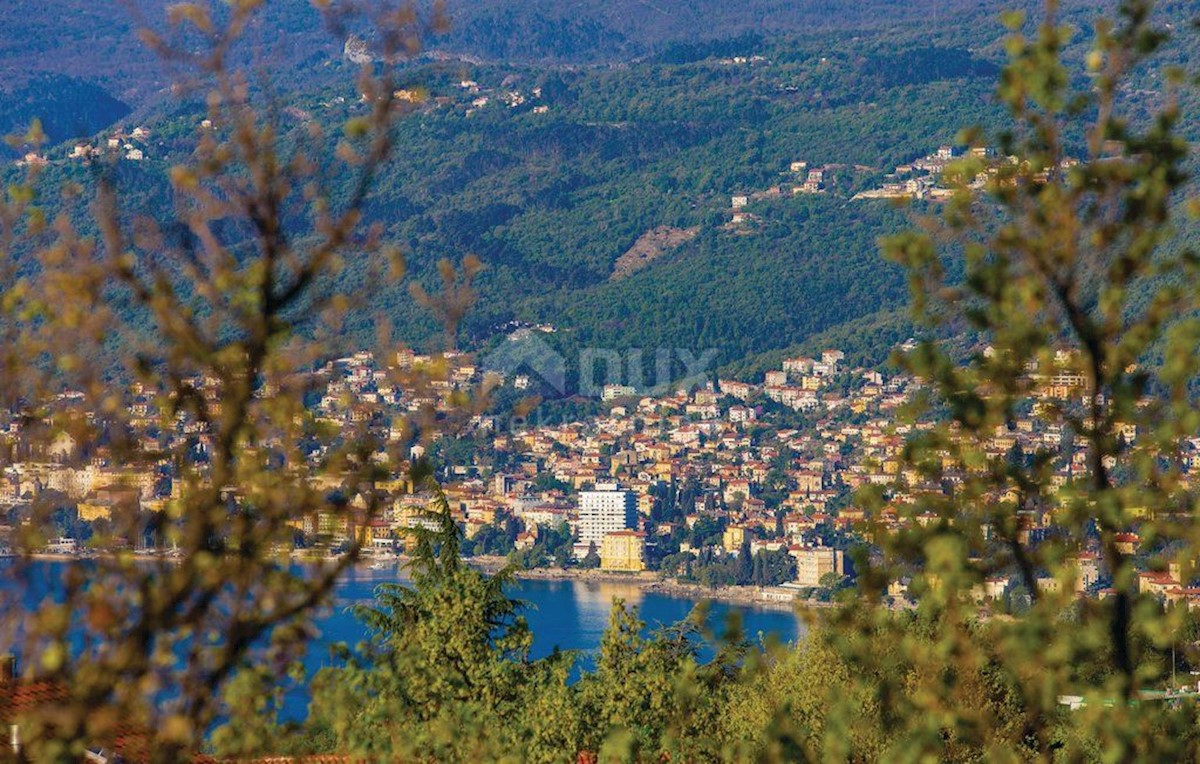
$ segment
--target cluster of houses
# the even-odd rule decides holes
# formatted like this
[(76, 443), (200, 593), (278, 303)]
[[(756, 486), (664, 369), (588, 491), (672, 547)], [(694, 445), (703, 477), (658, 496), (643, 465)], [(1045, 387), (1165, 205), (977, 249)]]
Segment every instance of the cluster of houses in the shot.
[[(887, 175), (881, 187), (862, 191), (853, 196), (853, 200), (876, 199), (913, 199), (946, 200), (954, 191), (943, 184), (943, 173), (951, 163), (968, 155), (986, 160), (994, 158), (994, 151), (986, 147), (963, 147), (943, 145), (934, 152), (907, 164), (900, 165)], [(829, 189), (830, 172), (846, 165), (810, 165), (807, 161), (799, 160), (791, 162), (782, 182), (763, 191), (752, 193), (743, 192), (732, 196), (730, 225), (736, 228), (755, 221), (755, 215), (745, 208), (756, 199), (780, 197), (789, 192), (793, 195), (825, 194)], [(977, 190), (982, 189), (994, 171), (980, 173), (971, 186)], [(870, 172), (871, 168), (855, 166), (855, 170)]]
[(815, 194), (824, 192), (825, 175), (826, 167), (809, 167), (806, 161), (797, 161), (790, 164), (789, 170), (796, 180), (792, 187), (793, 194)]
[[(549, 112), (548, 104), (536, 103), (542, 99), (543, 92), (541, 87), (535, 86), (525, 92), (517, 86), (520, 79), (517, 75), (510, 75), (501, 82), (500, 87), (495, 89), (482, 87), (478, 82), (468, 79), (461, 80), (458, 84), (459, 89), (471, 98), (465, 112), (465, 116), (471, 116), (490, 105), (499, 104), (511, 109), (516, 109), (527, 104), (532, 104), (531, 111), (536, 114), (544, 114)], [(453, 99), (446, 98), (445, 104), (449, 105)]]
[(138, 126), (127, 133), (123, 131), (119, 131), (108, 136), (102, 140), (103, 145), (98, 144), (94, 145), (85, 141), (79, 142), (74, 145), (69, 155), (69, 159), (80, 160), (86, 160), (96, 158), (108, 154), (115, 154), (124, 160), (133, 161), (143, 161), (146, 157), (146, 149), (150, 136), (150, 132), (146, 127)]
[(781, 183), (760, 191), (738, 193), (731, 196), (730, 214), (731, 214), (730, 226), (737, 228), (753, 222), (758, 218), (746, 208), (750, 203), (762, 199), (781, 198), (789, 194), (796, 196), (807, 194), (824, 194), (827, 190), (827, 175), (839, 166), (835, 165), (811, 166), (805, 161), (795, 161), (790, 164)]
[[(94, 141), (82, 140), (72, 144), (70, 150), (64, 157), (66, 161), (90, 161), (105, 157), (114, 157), (126, 161), (139, 162), (147, 158), (147, 150), (150, 133), (147, 127), (139, 126), (129, 131), (120, 130)], [(46, 166), (53, 160), (42, 151), (29, 151), (16, 161), (18, 166)]]
[[(955, 146), (943, 145), (934, 152), (911, 163), (897, 166), (894, 171), (886, 176), (884, 184), (880, 188), (863, 191), (855, 195), (854, 199), (900, 198), (942, 200), (949, 198), (953, 193), (952, 189), (944, 187), (941, 183), (943, 174), (947, 166), (964, 155), (964, 150)], [(990, 149), (981, 147), (967, 149), (972, 155), (982, 158), (991, 157)]]
[[(654, 569), (663, 551), (705, 553), (689, 532), (700, 523), (717, 523), (723, 536), (706, 541), (717, 555), (784, 550), (796, 560), (796, 586), (818, 587), (828, 574), (850, 575), (844, 547), (825, 546), (831, 532), (851, 539), (866, 519), (887, 530), (938, 522), (937, 514), (913, 511), (923, 493), (934, 489), (901, 455), (910, 436), (931, 426), (929, 422), (902, 423), (896, 414), (920, 386), (912, 377), (848, 365), (843, 352), (831, 348), (818, 356), (789, 358), (759, 381), (713, 380), (694, 388), (644, 396), (632, 387), (605, 388), (605, 412), (587, 419), (554, 424), (515, 423), (504, 428), (496, 416), (475, 413), (463, 424), (479, 447), (462, 459), (440, 465), (445, 500), (468, 539), (501, 527), (513, 533), (516, 550), (534, 547), (549, 528), (570, 528), (575, 560), (595, 554), (604, 570), (635, 572)], [(73, 506), (81, 523), (105, 522), (117, 512), (161, 512), (181, 491), (176, 454), (182, 448), (199, 460), (212, 446), (211, 435), (198, 422), (181, 420), (174, 431), (160, 428), (160, 413), (150, 392), (134, 385), (128, 398), (129, 426), (144, 434), (141, 453), (163, 455), (156, 463), (134, 467), (117, 463), (108, 447), (77, 443), (68, 432), (33, 432), (27, 420), (9, 416), (0, 436), (7, 457), (0, 472), (0, 505), (12, 518), (47, 490)], [(488, 385), (528, 385), (528, 372), (507, 377), (480, 369), (469, 355), (425, 356), (403, 349), (382, 363), (369, 351), (334, 360), (311, 372), (310, 415), (334, 429), (372, 428), (385, 445), (411, 436), (407, 416), (421, 412), (448, 413), (492, 373)], [(356, 538), (379, 555), (399, 552), (417, 527), (429, 527), (434, 495), (414, 489), (398, 470), (396, 479), (378, 482), (372, 495), (347, 490), (343, 504), (295, 518), (293, 525), (309, 545), (334, 547)], [(993, 457), (1064, 448), (1064, 429), (1038, 413), (1036, 404), (1030, 413), (997, 430), (986, 450)], [(1086, 395), (1086, 380), (1062, 353), (1045, 368), (1029, 367), (1040, 406)], [(1177, 572), (1145, 572), (1142, 587), (1169, 599), (1200, 599)], [(1021, 541), (1034, 544), (1054, 533), (1051, 511), (1022, 511)], [(1055, 463), (1052, 480), (1060, 485), (1085, 472), (1087, 456), (1073, 445)], [(890, 500), (873, 518), (853, 500), (857, 488), (883, 486)], [(1080, 591), (1099, 593), (1105, 588), (1103, 570), (1088, 568), (1081, 557)], [(191, 382), (213, 407), (221, 406), (217, 381), (199, 378)], [(1012, 576), (986, 582), (985, 596), (996, 596), (1016, 581)], [(1185, 453), (1188, 469), (1200, 471), (1200, 438)], [(421, 457), (434, 442), (412, 442), (408, 457)], [(79, 395), (63, 394), (56, 405), (79, 405)], [(1038, 586), (1062, 586), (1047, 576)], [(788, 410), (804, 413), (800, 419), (782, 416)], [(310, 457), (318, 464), (324, 455), (319, 448)], [(345, 488), (325, 478), (331, 491)], [(152, 546), (152, 538), (130, 542)], [(1132, 532), (1124, 543), (1139, 544)]]
[[(945, 172), (951, 163), (968, 157), (985, 162), (985, 167), (971, 179), (967, 186), (974, 193), (981, 192), (997, 178), (1004, 161), (998, 162), (996, 153), (992, 148), (979, 146), (967, 148), (943, 145), (934, 152), (911, 163), (897, 166), (893, 172), (887, 175), (881, 187), (860, 192), (852, 199), (914, 199), (944, 201), (952, 197), (955, 191), (946, 184)], [(1042, 171), (1031, 175), (1032, 180), (1037, 183), (1045, 183), (1049, 176), (1049, 171)], [(1077, 159), (1065, 158), (1058, 169), (1064, 171), (1078, 164)], [(1021, 164), (1016, 157), (1010, 156), (1005, 160), (1011, 169)]]

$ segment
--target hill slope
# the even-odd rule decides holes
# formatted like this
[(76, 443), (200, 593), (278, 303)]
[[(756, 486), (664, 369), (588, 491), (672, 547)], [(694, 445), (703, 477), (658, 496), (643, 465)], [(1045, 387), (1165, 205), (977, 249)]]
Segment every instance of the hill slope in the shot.
[[(717, 362), (751, 370), (763, 355), (828, 340), (873, 357), (909, 329), (902, 317), (906, 293), (900, 272), (879, 260), (876, 240), (906, 224), (906, 216), (886, 201), (851, 200), (856, 192), (878, 187), (892, 170), (953, 141), (959, 126), (1000, 124), (1002, 117), (992, 98), (1004, 34), (990, 6), (947, 1), (928, 12), (901, 2), (821, 3), (618, 2), (587, 5), (493, 0), (459, 8), (459, 25), (439, 46), (506, 60), (483, 63), (462, 57), (416, 62), (405, 75), (431, 92), (430, 105), (399, 126), (397, 156), (380, 176), (366, 213), (409, 249), (412, 278), (434, 287), (436, 261), (475, 253), (488, 266), (478, 281), (480, 300), (463, 326), (463, 344), (485, 349), (520, 323), (554, 325), (550, 340), (571, 360), (586, 348), (653, 354), (657, 349), (717, 352)], [(361, 109), (337, 41), (305, 45), (323, 31), (301, 24), (303, 3), (271, 3), (287, 36), (274, 50), (301, 63), (286, 72), (289, 128), (311, 119), (334, 125)], [(202, 113), (194, 104), (168, 104), (152, 120), (146, 161), (125, 168), (127, 201), (136, 209), (159, 209), (166, 166), (190, 151)], [(383, 292), (348, 324), (347, 347), (370, 343), (374, 313), (383, 312), (405, 342), (432, 343), (439, 330), (402, 287)], [(695, 235), (612, 277), (623, 256), (654, 231), (695, 230)], [(153, 81), (137, 58), (113, 54), (112, 72), (128, 72), (128, 82)], [(64, 45), (0, 51), (0, 71), (11, 70), (33, 50), (58, 52)], [(39, 65), (76, 73), (84, 63), (77, 57), (38, 54)], [(47, 180), (87, 177), (58, 151)], [(821, 194), (794, 193), (815, 167), (824, 171)], [(1079, 2), (1066, 11), (1083, 28), (1088, 4)], [(97, 40), (121, 31), (114, 25), (96, 29)], [(350, 268), (347, 283), (361, 282), (365, 275)], [(572, 23), (561, 29), (550, 22), (567, 17)], [(1138, 97), (1156, 98), (1153, 83)], [(109, 92), (127, 92), (102, 79)]]

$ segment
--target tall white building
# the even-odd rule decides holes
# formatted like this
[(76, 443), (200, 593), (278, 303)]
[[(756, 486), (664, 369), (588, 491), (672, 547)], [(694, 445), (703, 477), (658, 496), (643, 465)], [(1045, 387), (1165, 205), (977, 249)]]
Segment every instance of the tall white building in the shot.
[(590, 544), (594, 543), (598, 553), (601, 548), (604, 537), (607, 533), (635, 528), (637, 516), (636, 496), (633, 492), (621, 490), (614, 484), (597, 484), (594, 490), (581, 492), (579, 502), (578, 538), (574, 548), (577, 557), (582, 557), (587, 554)]

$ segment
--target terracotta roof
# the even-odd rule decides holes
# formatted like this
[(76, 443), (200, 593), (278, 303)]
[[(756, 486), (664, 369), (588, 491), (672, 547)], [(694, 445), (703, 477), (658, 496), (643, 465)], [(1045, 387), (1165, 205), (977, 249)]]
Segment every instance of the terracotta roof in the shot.
[(1178, 586), (1178, 582), (1168, 572), (1155, 572), (1150, 571), (1140, 573), (1139, 577), (1145, 580), (1164, 585), (1169, 584), (1174, 584)]
[[(0, 682), (0, 724), (7, 726), (13, 723), (20, 717), (35, 714), (45, 707), (63, 705), (71, 699), (68, 687), (60, 682), (49, 680), (18, 680)], [(125, 723), (117, 726), (113, 732), (111, 744), (113, 749), (120, 754), (123, 760), (129, 762), (149, 761), (152, 748), (152, 737), (148, 731), (136, 725)]]
[(46, 680), (0, 682), (0, 722), (7, 724), (15, 717), (32, 712), (45, 705), (65, 702), (68, 698), (67, 688), (62, 684)]

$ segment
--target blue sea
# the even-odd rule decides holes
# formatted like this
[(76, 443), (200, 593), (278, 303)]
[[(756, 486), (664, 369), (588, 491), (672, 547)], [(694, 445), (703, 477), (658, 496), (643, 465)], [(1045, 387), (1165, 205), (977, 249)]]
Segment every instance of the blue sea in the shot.
[[(618, 597), (636, 608), (648, 631), (684, 620), (698, 603), (695, 599), (645, 592), (635, 583), (540, 579), (514, 581), (507, 593), (525, 603), (523, 611), (534, 635), (533, 657), (542, 657), (557, 649), (577, 651), (580, 657), (575, 674), (589, 666), (608, 624), (613, 602)], [(362, 565), (348, 571), (336, 584), (333, 605), (320, 609), (314, 620), (320, 635), (309, 645), (304, 662), (309, 675), (332, 663), (330, 646), (343, 642), (352, 647), (369, 636), (363, 624), (349, 610), (355, 604), (372, 604), (375, 587), (383, 583), (405, 582), (401, 568), (375, 569)], [(803, 635), (804, 625), (792, 612), (713, 602), (707, 611), (707, 625), (720, 635), (731, 612), (740, 615), (743, 634), (754, 640), (776, 639), (782, 642), (794, 642)], [(20, 598), (27, 607), (34, 606), (55, 590), (65, 564), (54, 562), (35, 562), (28, 578), (19, 583), (9, 578), (0, 578), (5, 587), (21, 586)], [(298, 720), (306, 715), (308, 696), (305, 686), (291, 688), (285, 695), (283, 717)], [(701, 657), (711, 656), (711, 650), (701, 649)]]

